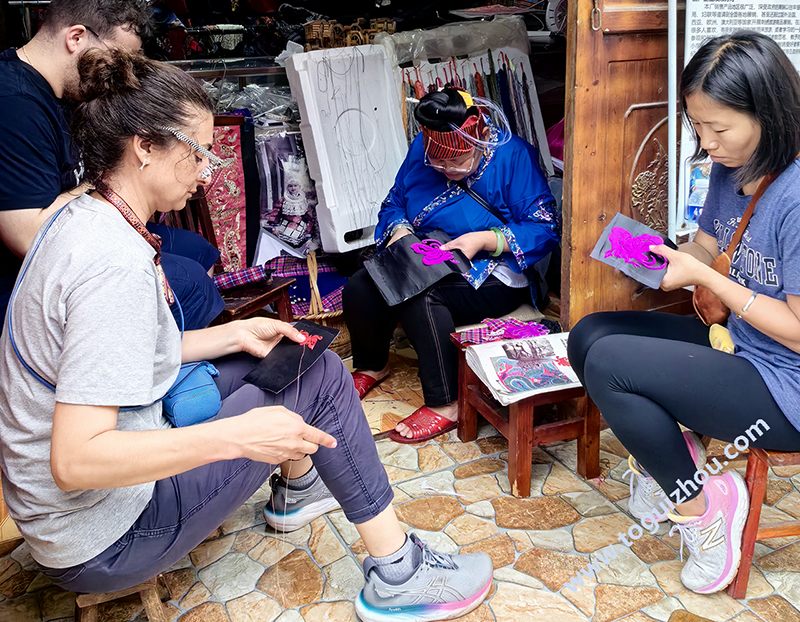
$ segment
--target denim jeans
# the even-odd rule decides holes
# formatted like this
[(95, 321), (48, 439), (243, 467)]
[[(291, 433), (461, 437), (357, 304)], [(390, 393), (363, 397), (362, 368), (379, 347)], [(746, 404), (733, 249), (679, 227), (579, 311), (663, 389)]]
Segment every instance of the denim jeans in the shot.
[[(277, 466), (243, 459), (209, 464), (157, 482), (151, 500), (134, 525), (114, 544), (94, 558), (68, 569), (41, 569), (56, 584), (70, 591), (99, 593), (119, 590), (136, 585), (168, 569), (198, 545), (263, 485)], [(279, 394), (267, 393), (241, 380), (258, 361), (248, 355), (239, 354), (212, 361), (221, 373), (216, 382), (224, 399), (217, 418), (236, 416), (256, 407), (281, 405), (301, 415), (306, 422), (331, 434), (338, 441), (335, 449), (320, 448), (312, 457), (315, 467), (351, 522), (362, 523), (378, 515), (392, 502), (393, 494), (349, 373), (335, 353), (326, 352), (298, 381)]]

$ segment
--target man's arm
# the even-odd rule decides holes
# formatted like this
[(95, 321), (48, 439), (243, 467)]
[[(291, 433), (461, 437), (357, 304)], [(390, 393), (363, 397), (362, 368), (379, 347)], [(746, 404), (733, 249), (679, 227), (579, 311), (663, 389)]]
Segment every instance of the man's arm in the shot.
[(85, 182), (77, 187), (58, 195), (53, 203), (42, 209), (24, 209), (0, 211), (0, 241), (16, 255), (20, 257), (24, 256), (40, 227), (49, 217), (69, 202), (87, 191), (92, 187)]

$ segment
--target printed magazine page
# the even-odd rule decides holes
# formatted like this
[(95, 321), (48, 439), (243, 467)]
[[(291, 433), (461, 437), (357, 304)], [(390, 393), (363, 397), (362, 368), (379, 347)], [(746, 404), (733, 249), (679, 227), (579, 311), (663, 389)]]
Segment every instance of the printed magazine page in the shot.
[(466, 360), (468, 365), (490, 390), (495, 399), (505, 406), (534, 394), (566, 388), (579, 387), (580, 383), (567, 358), (567, 345), (568, 333), (560, 333), (531, 338), (493, 342), (467, 347)]

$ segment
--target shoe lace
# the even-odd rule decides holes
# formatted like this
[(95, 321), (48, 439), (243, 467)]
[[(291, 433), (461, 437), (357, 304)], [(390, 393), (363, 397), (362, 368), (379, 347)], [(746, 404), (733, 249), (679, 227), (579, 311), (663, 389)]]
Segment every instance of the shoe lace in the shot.
[(422, 563), (431, 566), (437, 566), (442, 568), (455, 570), (457, 567), (451, 556), (447, 554), (436, 551), (430, 548), (426, 542), (421, 541), (422, 551)]
[(683, 553), (684, 545), (688, 548), (690, 555), (696, 557), (699, 555), (700, 550), (698, 545), (699, 543), (699, 535), (698, 531), (692, 523), (686, 524), (675, 523), (669, 533), (670, 538), (674, 534), (676, 530), (680, 533), (681, 538), (680, 551), (680, 558), (683, 563)]
[(625, 471), (622, 477), (624, 479), (630, 475), (629, 485), (630, 497), (633, 498), (634, 490), (634, 483), (638, 480), (642, 493), (649, 497), (653, 497), (658, 496), (666, 498), (666, 494), (663, 490), (652, 477), (646, 477), (639, 472), (634, 466), (632, 462), (629, 462), (629, 469)]

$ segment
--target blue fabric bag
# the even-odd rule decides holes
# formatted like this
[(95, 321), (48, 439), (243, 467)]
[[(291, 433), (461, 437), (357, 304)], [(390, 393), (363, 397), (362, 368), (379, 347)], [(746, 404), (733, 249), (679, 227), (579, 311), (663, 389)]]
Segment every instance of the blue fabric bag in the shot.
[(221, 398), (220, 393), (213, 379), (219, 375), (219, 371), (210, 363), (202, 361), (182, 365), (177, 378), (162, 400), (164, 414), (175, 428), (198, 424), (216, 415), (221, 407)]

